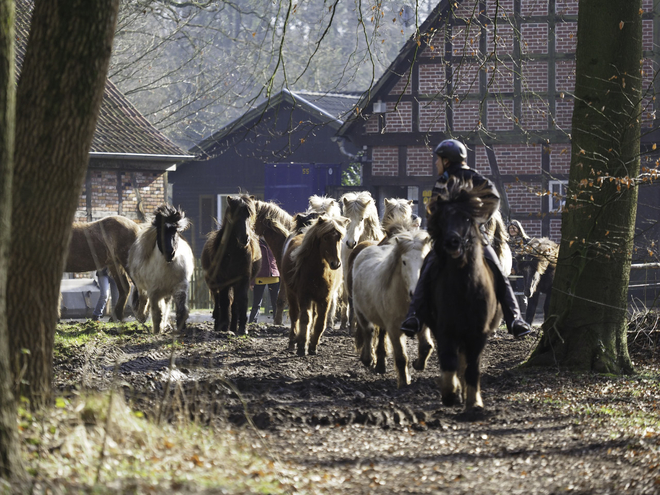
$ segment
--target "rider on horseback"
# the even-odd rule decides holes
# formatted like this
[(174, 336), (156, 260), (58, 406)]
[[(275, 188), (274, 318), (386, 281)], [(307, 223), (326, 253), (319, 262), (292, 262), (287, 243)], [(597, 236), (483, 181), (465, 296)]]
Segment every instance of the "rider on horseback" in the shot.
[[(474, 186), (480, 186), (484, 185), (490, 190), (492, 195), (499, 200), (499, 194), (492, 182), (474, 170), (468, 167), (465, 161), (467, 157), (467, 148), (461, 143), (453, 138), (441, 142), (434, 151), (437, 156), (436, 165), (439, 176), (433, 188), (432, 196), (436, 197), (441, 189), (444, 189), (450, 177), (456, 177), (462, 180), (471, 180)], [(523, 320), (517, 300), (507, 277), (502, 273), (502, 269), (496, 253), (484, 234), (484, 255), (494, 275), (497, 299), (501, 306), (508, 331), (516, 338), (529, 334), (533, 328)], [(421, 330), (422, 326), (431, 317), (425, 293), (429, 281), (430, 267), (437, 258), (436, 251), (432, 249), (425, 259), (416, 288), (409, 307), (408, 313), (401, 326), (401, 330), (407, 335), (412, 337)]]

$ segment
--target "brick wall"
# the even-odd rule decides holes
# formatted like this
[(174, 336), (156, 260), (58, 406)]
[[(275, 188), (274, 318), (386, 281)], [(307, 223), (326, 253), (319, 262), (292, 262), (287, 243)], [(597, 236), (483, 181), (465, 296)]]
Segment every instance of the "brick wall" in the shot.
[(475, 163), (474, 168), (480, 173), (484, 175), (491, 175), (492, 171), (488, 159), (486, 152), (486, 148), (483, 146), (475, 146)]
[(434, 159), (433, 150), (426, 146), (409, 146), (407, 149), (407, 176), (424, 176), (435, 175)]
[(520, 221), (526, 234), (531, 237), (541, 237), (542, 227), (542, 222), (537, 219), (532, 219), (528, 217), (524, 218), (512, 217), (512, 219), (516, 219)]
[(487, 42), (486, 44), (488, 53), (490, 53), (498, 55), (512, 53), (514, 44), (514, 32), (513, 27), (505, 22), (490, 23), (486, 26), (487, 36)]
[(642, 46), (643, 50), (653, 50), (653, 20), (647, 19), (649, 20), (642, 20)]
[(548, 66), (546, 61), (530, 61), (524, 63), (522, 66), (522, 90), (525, 92), (548, 92)]
[(559, 53), (574, 53), (576, 49), (577, 37), (577, 22), (565, 22), (556, 24), (555, 29), (555, 50)]
[(452, 80), (453, 86), (453, 93), (462, 95), (471, 93), (474, 94), (479, 93), (479, 65), (475, 63), (462, 63), (453, 68)]
[(394, 95), (397, 96), (403, 94), (407, 94), (405, 95), (411, 94), (412, 90), (412, 80), (410, 80), (410, 70), (407, 70), (400, 78), (398, 82), (390, 92), (390, 95)]
[(529, 16), (548, 15), (548, 4), (547, 0), (521, 0), (521, 16)]
[(487, 0), (487, 14), (490, 18), (494, 18), (497, 11), (498, 16), (513, 15), (513, 0)]
[(540, 174), (542, 169), (541, 165), (542, 161), (542, 147), (538, 145), (512, 144), (510, 145), (494, 145), (493, 149), (499, 168), (501, 174), (508, 175), (533, 174)]
[(514, 126), (514, 118), (513, 114), (514, 108), (513, 100), (508, 99), (508, 100), (495, 101), (489, 100), (487, 104), (488, 119), (487, 120), (487, 129), (494, 131), (502, 131), (513, 130)]
[(500, 61), (496, 64), (492, 64), (488, 65), (487, 82), (488, 93), (512, 93), (514, 90), (514, 73), (515, 71), (513, 62), (509, 61), (506, 62)]
[(474, 130), (479, 126), (480, 119), (479, 113), (481, 101), (466, 100), (454, 102), (453, 124), (453, 128), (455, 131), (462, 132)]
[(445, 103), (441, 101), (421, 101), (419, 104), (419, 130), (422, 132), (444, 132), (446, 129), (446, 120)]
[(541, 211), (541, 188), (540, 184), (532, 183), (521, 183), (509, 183), (505, 184), (505, 188), (511, 213), (512, 218), (519, 218), (529, 214)]
[[(556, 0), (556, 13), (563, 15), (578, 15), (578, 0)], [(532, 0), (525, 0), (528, 1), (534, 1)]]
[(436, 95), (441, 92), (446, 92), (445, 83), (446, 85), (445, 76), (445, 64), (424, 64), (419, 66), (418, 70), (419, 78), (419, 93)]
[[(453, 45), (453, 51), (456, 56), (479, 56), (480, 28), (477, 23), (471, 23), (466, 26), (457, 25), (451, 27), (451, 37)], [(462, 6), (466, 4), (470, 4), (472, 2), (463, 2)]]
[(367, 133), (379, 133), (378, 116), (376, 115), (371, 115), (369, 117), (364, 125), (365, 131)]
[(566, 130), (570, 130), (573, 110), (574, 101), (571, 99), (560, 99), (555, 102), (556, 111), (555, 116), (555, 125), (560, 128)]
[(527, 130), (543, 130), (548, 128), (548, 103), (546, 99), (531, 97), (523, 101), (521, 111), (521, 125)]
[(559, 244), (561, 241), (561, 227), (562, 223), (561, 219), (551, 219), (549, 223), (550, 223), (550, 231), (549, 238), (555, 242)]
[(555, 80), (556, 90), (559, 92), (566, 92), (573, 93), (575, 86), (575, 60), (562, 60), (556, 62), (555, 71)]
[(550, 144), (550, 166), (549, 170), (552, 175), (557, 174), (569, 174), (571, 155), (571, 144), (569, 143)]
[(544, 23), (526, 23), (521, 25), (521, 52), (527, 54), (546, 54), (548, 50), (548, 25)]
[(375, 176), (398, 176), (398, 146), (378, 146), (373, 148), (372, 153), (372, 174)]
[(385, 121), (385, 132), (412, 132), (412, 103), (410, 102), (387, 102), (387, 111)]

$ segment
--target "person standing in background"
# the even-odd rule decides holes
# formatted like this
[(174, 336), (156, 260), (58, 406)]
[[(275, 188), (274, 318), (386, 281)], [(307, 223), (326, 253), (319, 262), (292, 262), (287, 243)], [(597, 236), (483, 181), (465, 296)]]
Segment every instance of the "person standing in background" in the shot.
[[(253, 303), (249, 318), (249, 323), (257, 323), (264, 292), (266, 286), (268, 286), (271, 306), (271, 312), (273, 311), (277, 300), (280, 286), (279, 277), (280, 276), (274, 256), (264, 239), (260, 236), (259, 243), (262, 255), (262, 261), (261, 268), (257, 275), (253, 281)], [(268, 308), (266, 308), (266, 314), (268, 314)]]
[[(109, 274), (107, 266), (104, 268), (96, 272), (98, 285), (100, 290), (99, 298), (96, 306), (93, 312), (92, 319), (94, 321), (99, 321), (103, 315), (110, 295), (112, 299), (112, 304), (115, 304), (118, 298), (118, 291), (116, 283)], [(114, 320), (114, 312), (112, 312), (111, 320)]]

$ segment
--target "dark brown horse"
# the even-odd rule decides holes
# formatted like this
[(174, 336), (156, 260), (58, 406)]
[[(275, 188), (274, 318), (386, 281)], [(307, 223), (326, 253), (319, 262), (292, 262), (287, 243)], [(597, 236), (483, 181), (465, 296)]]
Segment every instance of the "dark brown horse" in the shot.
[[(282, 259), (285, 242), (294, 229), (295, 225), (293, 217), (275, 203), (256, 200), (255, 203), (256, 209), (255, 232), (258, 236), (263, 236), (274, 256), (277, 264), (278, 270), (282, 272)], [(286, 301), (286, 296), (284, 291), (279, 291), (274, 318), (274, 324), (281, 325), (283, 317), (283, 312)]]
[(544, 318), (548, 318), (549, 306), (556, 267), (556, 263), (559, 246), (548, 238), (532, 238), (520, 249), (520, 253), (517, 258), (517, 270), (522, 274), (524, 283), (524, 293), (528, 300), (525, 320), (531, 324), (534, 318), (540, 294), (545, 293), (544, 312)]
[(481, 187), (473, 187), (471, 181), (464, 183), (450, 178), (446, 188), (429, 205), (428, 229), (433, 240), (437, 258), (431, 267), (431, 305), (434, 309), (434, 324), (432, 329), (437, 345), (441, 370), (440, 386), (443, 404), (450, 406), (457, 402), (461, 394), (467, 409), (484, 407), (480, 392), (480, 359), (488, 337), (498, 326), (503, 314), (496, 298), (493, 274), (484, 257), (482, 243), (484, 239), (478, 227), (493, 215), (498, 206)]
[(73, 224), (71, 240), (64, 272), (83, 272), (99, 270), (108, 267), (110, 274), (117, 284), (118, 294), (118, 299), (115, 303), (114, 315), (119, 321), (123, 319), (125, 306), (130, 290), (130, 284), (127, 272), (129, 251), (140, 231), (140, 226), (131, 220), (121, 216), (109, 216), (100, 220), (88, 223), (78, 222)]
[(285, 288), (290, 311), (291, 327), (289, 338), (289, 347), (290, 351), (297, 343), (297, 355), (304, 356), (307, 352), (311, 355), (316, 354), (320, 339), (324, 331), (331, 300), (341, 282), (341, 270), (340, 245), (348, 220), (343, 218), (335, 218), (319, 216), (305, 231), (289, 240), (283, 259), (282, 282)]
[(237, 334), (246, 334), (249, 281), (254, 278), (258, 272), (261, 264), (261, 253), (257, 237), (254, 231), (254, 224), (256, 216), (255, 201), (251, 196), (243, 194), (238, 196), (227, 196), (227, 205), (220, 230), (210, 233), (203, 248), (201, 261), (207, 284), (214, 296), (215, 301), (213, 314), (215, 330), (225, 332), (229, 330)]

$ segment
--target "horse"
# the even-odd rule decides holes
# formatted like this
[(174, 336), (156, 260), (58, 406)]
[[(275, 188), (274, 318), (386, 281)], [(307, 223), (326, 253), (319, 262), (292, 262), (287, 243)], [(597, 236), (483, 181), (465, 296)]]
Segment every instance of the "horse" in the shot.
[(314, 212), (331, 217), (341, 217), (341, 210), (339, 205), (335, 199), (327, 196), (311, 195), (308, 200), (309, 204), (308, 209), (305, 213), (310, 213)]
[(484, 186), (474, 187), (471, 181), (463, 182), (451, 177), (446, 186), (429, 205), (428, 231), (433, 239), (437, 258), (430, 267), (430, 305), (434, 310), (432, 331), (437, 345), (441, 371), (440, 384), (442, 401), (445, 406), (455, 405), (461, 394), (466, 410), (483, 407), (480, 389), (480, 359), (488, 337), (498, 327), (502, 317), (502, 312), (496, 297), (493, 274), (483, 254), (483, 237), (479, 228), (497, 209), (499, 203)]
[(524, 283), (524, 294), (528, 298), (528, 302), (525, 319), (529, 325), (533, 322), (540, 294), (545, 293), (544, 312), (544, 318), (548, 317), (550, 302), (559, 246), (548, 238), (533, 238), (522, 247), (517, 260), (518, 271), (522, 274)]
[(341, 280), (341, 271), (340, 244), (345, 232), (345, 227), (348, 220), (341, 217), (335, 218), (323, 215), (314, 220), (305, 231), (289, 240), (283, 259), (283, 269), (281, 273), (282, 284), (285, 288), (290, 311), (291, 327), (289, 338), (289, 351), (297, 345), (297, 354), (303, 357), (306, 353), (316, 355), (320, 339), (324, 331), (333, 296)]
[(387, 233), (389, 226), (399, 224), (409, 218), (418, 227), (422, 226), (420, 217), (413, 216), (412, 206), (413, 202), (412, 200), (397, 198), (385, 198), (384, 203), (384, 213), (381, 221), (382, 229)]
[[(258, 236), (263, 236), (274, 256), (277, 264), (278, 270), (282, 272), (282, 257), (284, 250), (284, 246), (288, 237), (296, 227), (294, 219), (290, 214), (273, 202), (267, 202), (255, 200), (256, 215), (254, 228), (255, 232)], [(283, 318), (283, 312), (285, 304), (285, 295), (284, 291), (279, 291), (274, 318), (274, 324), (281, 325)]]
[(156, 334), (165, 328), (163, 323), (167, 324), (169, 318), (170, 304), (173, 299), (176, 309), (176, 327), (179, 332), (184, 330), (189, 313), (187, 302), (189, 285), (194, 268), (194, 256), (188, 243), (181, 237), (181, 233), (189, 227), (190, 223), (182, 211), (164, 203), (156, 209), (154, 219), (149, 227), (141, 231), (129, 253), (129, 271), (135, 286), (131, 302), (136, 319), (143, 324), (147, 317), (147, 307), (151, 307), (153, 330)]
[(380, 241), (384, 236), (380, 223), (375, 202), (368, 190), (356, 193), (352, 192), (344, 194), (340, 199), (343, 216), (349, 219), (348, 224), (341, 248), (341, 257), (343, 269), (343, 277), (344, 283), (341, 290), (340, 305), (341, 312), (340, 328), (346, 328), (348, 321), (348, 308), (349, 304), (348, 289), (346, 283), (349, 265), (348, 260), (352, 250), (356, 247), (359, 242), (370, 241)]
[(231, 331), (235, 334), (246, 335), (249, 282), (257, 275), (261, 265), (261, 252), (257, 236), (253, 230), (256, 217), (255, 199), (247, 194), (227, 197), (227, 204), (220, 229), (209, 233), (202, 251), (201, 260), (206, 282), (214, 297), (214, 330), (221, 332)]
[[(410, 383), (405, 337), (400, 329), (418, 280), (423, 261), (430, 249), (431, 240), (426, 231), (419, 229), (412, 231), (405, 231), (393, 236), (387, 244), (368, 246), (355, 258), (352, 272), (352, 300), (357, 323), (355, 338), (356, 346), (361, 361), (366, 367), (371, 367), (376, 356), (376, 372), (385, 374), (386, 368), (385, 334), (389, 337), (393, 350), (398, 389)], [(419, 336), (419, 357), (413, 364), (414, 369), (424, 370), (434, 347), (429, 330), (426, 326)], [(373, 337), (377, 331), (379, 335), (377, 348), (374, 354)]]
[(137, 238), (140, 231), (140, 226), (130, 219), (120, 216), (109, 216), (93, 222), (77, 222), (73, 224), (71, 237), (64, 272), (84, 272), (100, 270), (106, 267), (117, 284), (118, 296), (114, 309), (114, 315), (117, 320), (123, 320), (124, 310), (131, 287), (128, 274), (128, 261), (130, 248)]

